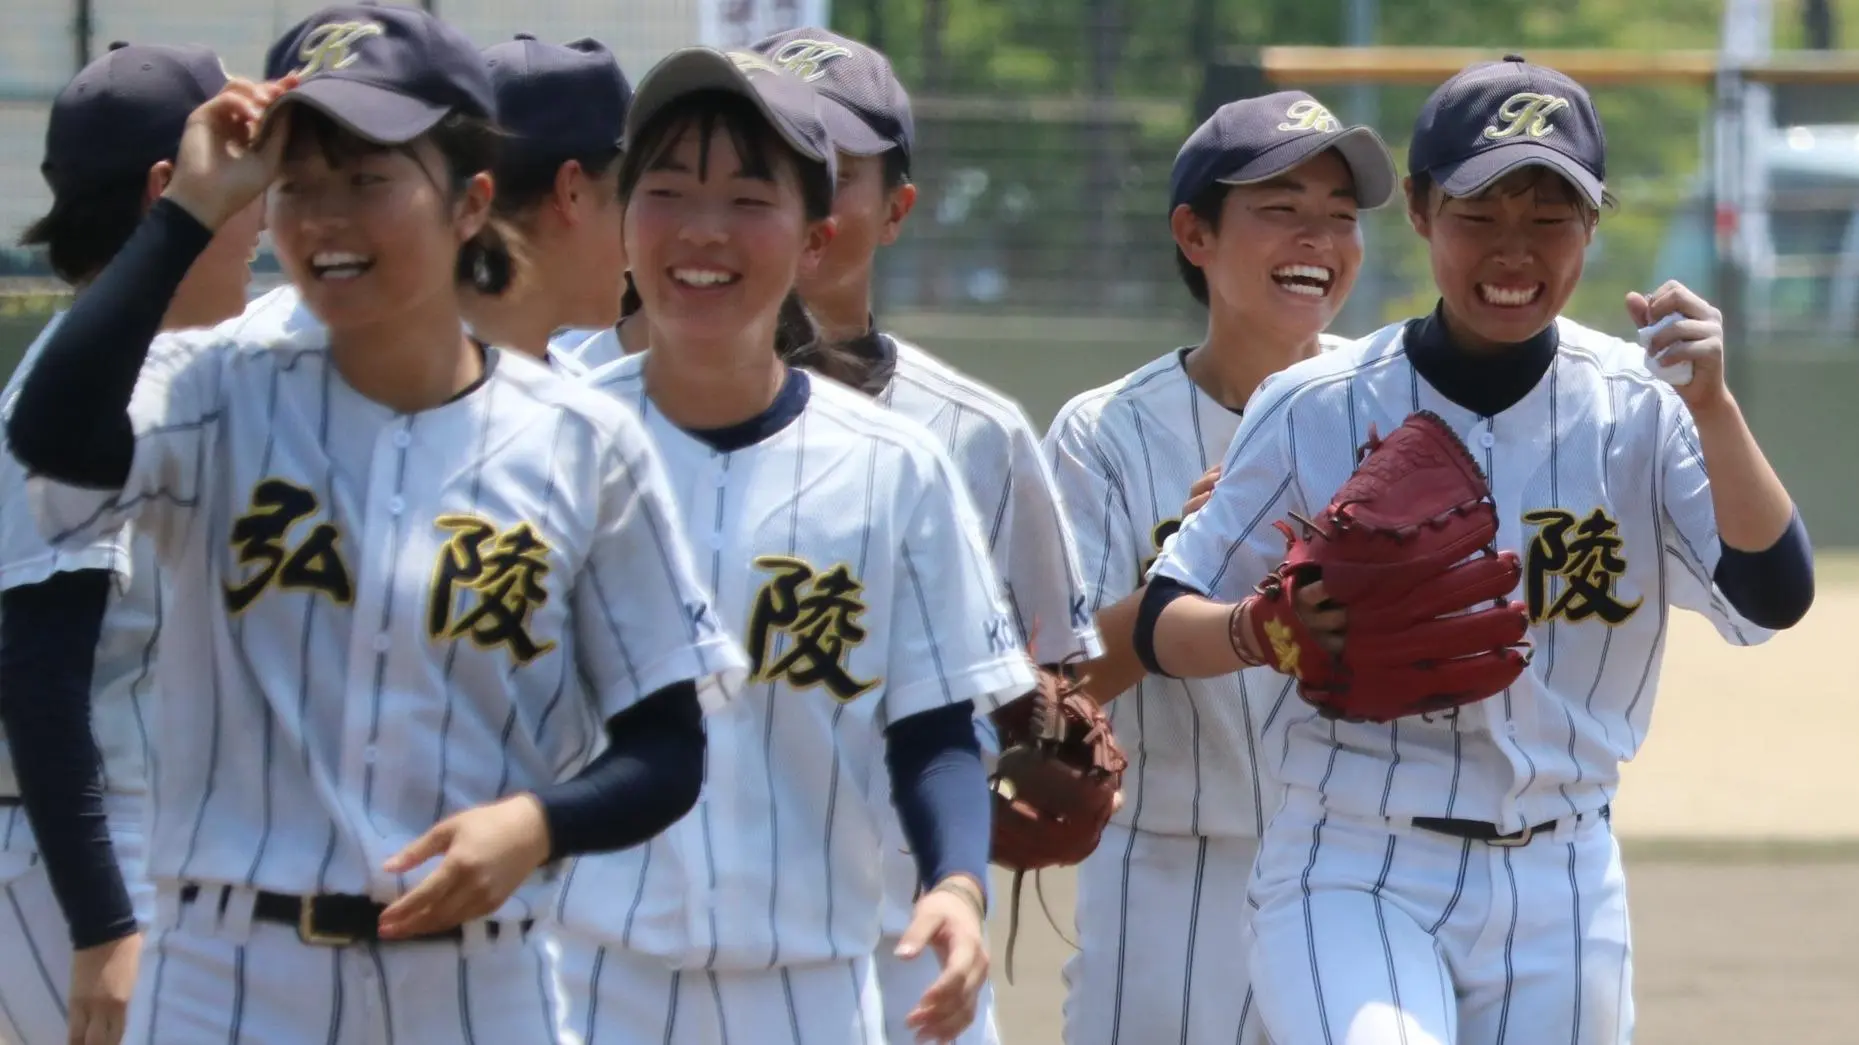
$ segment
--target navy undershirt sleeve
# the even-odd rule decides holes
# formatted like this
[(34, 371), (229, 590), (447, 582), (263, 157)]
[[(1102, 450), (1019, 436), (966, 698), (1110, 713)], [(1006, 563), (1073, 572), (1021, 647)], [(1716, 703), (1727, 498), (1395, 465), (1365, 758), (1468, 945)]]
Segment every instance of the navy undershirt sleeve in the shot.
[(1720, 543), (1720, 556), (1713, 579), (1731, 605), (1749, 621), (1767, 629), (1783, 630), (1799, 622), (1811, 607), (1815, 593), (1812, 545), (1797, 507), (1783, 536), (1769, 548), (1755, 552), (1741, 551)]
[(1162, 613), (1170, 602), (1187, 595), (1201, 595), (1196, 591), (1168, 577), (1157, 577), (1150, 581), (1145, 589), (1134, 626), (1133, 645), (1139, 660), (1150, 674), (1172, 678), (1160, 665), (1155, 650), (1155, 632)]
[(695, 683), (688, 680), (660, 689), (607, 721), (610, 745), (573, 778), (536, 790), (551, 836), (551, 861), (582, 854), (616, 851), (638, 845), (663, 832), (695, 806), (703, 785), (706, 742), (702, 712)]
[(73, 947), (80, 950), (119, 939), (138, 931), (133, 907), (113, 850), (104, 805), (103, 761), (91, 728), (91, 690), (95, 653), (114, 577), (106, 570), (59, 573), (40, 583), (13, 588), (0, 595), (0, 723), (4, 724), (24, 807), (55, 895), (66, 919)]
[(886, 731), (886, 757), (898, 819), (914, 858), (922, 888), (932, 888), (953, 874), (968, 873), (986, 892), (992, 829), (992, 800), (975, 730), (973, 702), (966, 701), (912, 715), (893, 723)]
[(149, 348), (179, 284), (212, 237), (212, 232), (171, 200), (159, 199), (120, 251), (76, 300), (62, 321), (50, 335), (40, 357), (23, 382), (6, 430), (14, 456), (29, 470), (66, 483), (105, 489), (118, 488), (127, 480), (136, 445), (127, 410)]

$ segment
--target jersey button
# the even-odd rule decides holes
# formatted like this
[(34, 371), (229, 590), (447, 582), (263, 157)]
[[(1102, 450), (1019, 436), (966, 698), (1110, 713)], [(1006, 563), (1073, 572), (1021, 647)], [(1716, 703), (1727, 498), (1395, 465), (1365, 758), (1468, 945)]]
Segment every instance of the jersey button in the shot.
[(1494, 446), (1496, 440), (1494, 434), (1489, 430), (1485, 430), (1480, 433), (1478, 437), (1478, 442), (1481, 447), (1489, 449)]
[(405, 508), (405, 503), (402, 497), (394, 496), (388, 503), (388, 509), (391, 515), (397, 516), (401, 515)]
[(404, 449), (410, 446), (412, 440), (410, 432), (403, 429), (395, 433), (393, 437), (393, 442), (396, 448)]
[(380, 633), (375, 636), (373, 640), (373, 648), (378, 653), (386, 653), (391, 647), (391, 637), (386, 633)]

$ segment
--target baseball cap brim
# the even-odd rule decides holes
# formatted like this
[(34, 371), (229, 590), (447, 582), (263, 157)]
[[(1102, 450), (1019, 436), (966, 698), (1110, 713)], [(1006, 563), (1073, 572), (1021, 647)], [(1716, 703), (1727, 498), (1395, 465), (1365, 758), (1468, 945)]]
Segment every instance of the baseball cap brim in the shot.
[(714, 90), (740, 95), (753, 103), (787, 144), (805, 157), (831, 165), (835, 158), (824, 154), (800, 131), (791, 117), (764, 97), (747, 75), (727, 54), (709, 48), (693, 47), (673, 53), (652, 69), (637, 87), (627, 117), (623, 140), (635, 142), (639, 131), (660, 112), (677, 99), (696, 92)]
[(881, 135), (849, 108), (827, 96), (821, 95), (819, 101), (820, 115), (837, 151), (856, 156), (877, 156), (898, 147), (898, 143)]
[(308, 80), (282, 95), (273, 109), (273, 114), (289, 101), (305, 104), (323, 113), (347, 130), (366, 140), (383, 145), (400, 145), (418, 138), (438, 124), (451, 109), (369, 83), (326, 75)]
[(1428, 173), (1448, 196), (1464, 198), (1476, 195), (1507, 175), (1528, 166), (1547, 167), (1577, 186), (1593, 207), (1602, 207), (1605, 190), (1600, 180), (1583, 165), (1567, 155), (1549, 146), (1534, 142), (1513, 142), (1499, 148), (1491, 148), (1456, 163), (1439, 165)]
[(1358, 205), (1366, 210), (1381, 207), (1393, 197), (1398, 177), (1392, 157), (1379, 135), (1367, 126), (1355, 126), (1331, 133), (1301, 136), (1263, 154), (1233, 173), (1216, 179), (1218, 183), (1232, 185), (1256, 184), (1285, 174), (1327, 150), (1336, 150), (1350, 171)]

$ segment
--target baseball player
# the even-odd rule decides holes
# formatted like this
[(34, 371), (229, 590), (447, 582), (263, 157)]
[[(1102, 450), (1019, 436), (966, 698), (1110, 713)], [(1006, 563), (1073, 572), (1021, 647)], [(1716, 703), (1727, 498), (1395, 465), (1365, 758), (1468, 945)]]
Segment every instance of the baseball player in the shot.
[(1233, 934), (1246, 915), (1242, 892), (1214, 884), (1243, 881), (1251, 867), (1260, 830), (1281, 796), (1256, 742), (1260, 725), (1281, 711), (1288, 686), (1271, 672), (1243, 672), (1185, 681), (1145, 675), (1129, 641), (1144, 571), (1186, 513), (1182, 503), (1201, 494), (1194, 483), (1218, 463), (1256, 386), (1265, 376), (1319, 352), (1323, 332), (1344, 304), (1361, 266), (1363, 247), (1356, 214), (1390, 200), (1397, 180), (1393, 161), (1378, 136), (1366, 127), (1344, 127), (1316, 98), (1289, 91), (1226, 103), (1192, 133), (1179, 151), (1171, 178), (1170, 220), (1181, 275), (1192, 297), (1208, 310), (1207, 334), (1200, 346), (1172, 351), (1122, 378), (1077, 396), (1057, 414), (1045, 443), (1086, 562), (1088, 600), (1104, 631), (1107, 655), (1084, 666), (1087, 689), (1108, 706), (1115, 731), (1131, 757), (1124, 805), (1080, 874), (1077, 913), (1079, 953), (1066, 966), (1065, 1040), (1070, 1043), (1239, 1041), (1242, 1024), (1258, 1020)]
[[(1515, 602), (1485, 612), (1497, 621), (1514, 612), (1534, 655), (1495, 650), (1475, 663), (1508, 666), (1509, 685), (1446, 712), (1356, 722), (1323, 710), (1333, 695), (1304, 690), (1261, 730), (1288, 799), (1266, 828), (1249, 889), (1252, 975), (1267, 1034), (1277, 1044), (1624, 1043), (1632, 1038), (1631, 953), (1625, 882), (1608, 815), (1621, 761), (1634, 755), (1647, 731), (1671, 607), (1703, 613), (1731, 643), (1754, 644), (1801, 619), (1812, 600), (1811, 546), (1788, 494), (1765, 460), (1724, 383), (1720, 314), (1681, 284), (1626, 295), (1627, 315), (1641, 328), (1678, 317), (1638, 348), (1558, 317), (1576, 286), (1606, 193), (1603, 127), (1586, 91), (1569, 77), (1513, 56), (1463, 69), (1428, 98), (1412, 133), (1406, 191), (1410, 222), (1426, 241), (1441, 301), (1435, 310), (1269, 377), (1249, 405), (1208, 504), (1184, 523), (1154, 567), (1135, 635), (1148, 669), (1183, 678), (1212, 678), (1258, 662), (1311, 678), (1310, 657), (1348, 656), (1358, 610), (1331, 601), (1322, 581), (1286, 588), (1278, 565), (1288, 550), (1273, 521), (1316, 520), (1303, 534), (1315, 539), (1369, 436), (1444, 424), (1486, 479), (1497, 531), (1491, 561), (1515, 566)], [(1403, 465), (1362, 474), (1359, 495), (1391, 497)], [(1447, 618), (1407, 633), (1417, 645), (1454, 628)], [(1352, 684), (1374, 698), (1376, 674), (1364, 668)], [(1439, 660), (1429, 678), (1473, 669)]]
[[(759, 54), (691, 48), (670, 55), (641, 80), (629, 118), (621, 174), (628, 256), (653, 329), (652, 348), (597, 369), (586, 380), (639, 409), (676, 478), (679, 504), (726, 626), (743, 638), (752, 670), (742, 698), (707, 722), (713, 758), (697, 812), (642, 849), (580, 860), (568, 876), (560, 909), (565, 1041), (663, 1041), (714, 1045), (772, 1035), (816, 1045), (886, 1042), (872, 955), (880, 940), (886, 819), (901, 816), (923, 888), (898, 955), (942, 969), (904, 1016), (912, 1040), (954, 1041), (972, 1021), (988, 966), (984, 928), (990, 794), (971, 720), (980, 709), (1030, 691), (1034, 681), (979, 528), (949, 458), (928, 431), (853, 391), (785, 364), (813, 333), (780, 321), (796, 273), (817, 265), (830, 237), (836, 156), (813, 89)], [(898, 812), (885, 815), (869, 801), (872, 777), (889, 774)]]
[[(813, 85), (838, 156), (838, 183), (833, 214), (838, 229), (817, 266), (796, 284), (827, 340), (855, 356), (865, 371), (862, 389), (895, 411), (928, 427), (948, 451), (985, 526), (992, 558), (1013, 609), (1018, 639), (1052, 668), (1076, 654), (1089, 658), (1102, 652), (1084, 605), (1075, 547), (1036, 436), (1017, 403), (906, 341), (876, 328), (871, 311), (872, 268), (878, 248), (895, 241), (917, 197), (910, 173), (914, 134), (909, 98), (885, 56), (862, 43), (813, 26), (779, 33), (754, 45), (754, 50)], [(894, 948), (911, 921), (918, 873), (896, 818), (887, 815), (884, 936), (875, 958), (890, 1041), (913, 1040), (904, 1020), (938, 972), (926, 962), (898, 959)], [(991, 988), (984, 991), (977, 1020), (962, 1042), (997, 1042)], [(881, 776), (873, 800), (881, 811), (889, 811), (892, 800)], [(981, 740), (988, 749), (997, 745), (986, 719), (978, 719)]]
[[(478, 51), (457, 31), (413, 7), (328, 7), (290, 29), (268, 52), (266, 84), (235, 80), (190, 117), (171, 184), (124, 248), (72, 307), (23, 384), (6, 432), (32, 478), (34, 509), (54, 545), (74, 545), (132, 521), (155, 543), (170, 616), (161, 632), (148, 837), (158, 917), (129, 1018), (129, 1041), (553, 1041), (551, 981), (533, 928), (553, 890), (542, 864), (644, 841), (690, 809), (702, 781), (703, 714), (746, 668), (699, 584), (659, 460), (631, 412), (527, 359), (464, 336), (459, 282), (487, 293), (518, 272), (488, 229), (494, 98)], [(239, 319), (148, 346), (175, 286), (210, 234), (269, 187), (268, 229), (307, 315), (279, 325)]]
[[(14, 1043), (113, 1042), (120, 1036), (141, 947), (140, 930), (153, 916), (153, 893), (142, 872), (146, 733), (155, 639), (160, 619), (158, 570), (147, 540), (125, 529), (86, 546), (57, 549), (46, 543), (30, 514), (23, 470), (9, 452), (0, 454), (0, 706), (8, 742), (0, 750), (0, 1038)], [(55, 272), (81, 293), (126, 240), (169, 179), (187, 114), (216, 93), (227, 79), (217, 57), (206, 48), (118, 44), (79, 72), (52, 103), (41, 170), (53, 195), (52, 206), (22, 237), (22, 244), (45, 248)], [(169, 329), (207, 325), (240, 313), (262, 215), (256, 203), (227, 223), (178, 286), (160, 325)], [(3, 414), (62, 314), (53, 317), (0, 394)]]
[(571, 354), (550, 350), (550, 336), (560, 328), (608, 327), (619, 320), (624, 271), (617, 180), (620, 139), (632, 87), (608, 48), (587, 37), (562, 45), (543, 43), (527, 33), (487, 48), (482, 52), (496, 96), (498, 123), (506, 134), (496, 162), (493, 212), (519, 230), (529, 262), (525, 279), (499, 295), (467, 298), (467, 317), (477, 335), (544, 359), (572, 374), (586, 372)]

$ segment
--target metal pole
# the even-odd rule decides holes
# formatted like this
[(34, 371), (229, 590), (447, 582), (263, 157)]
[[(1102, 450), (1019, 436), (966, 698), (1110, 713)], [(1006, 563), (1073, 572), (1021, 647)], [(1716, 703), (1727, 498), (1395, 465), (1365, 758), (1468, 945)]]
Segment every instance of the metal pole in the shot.
[[(1378, 258), (1365, 258), (1356, 287), (1345, 307), (1352, 333), (1366, 334), (1377, 326), (1383, 311), (1383, 280), (1379, 277), (1383, 267)], [(1379, 0), (1345, 0), (1345, 42), (1352, 47), (1371, 47), (1376, 41), (1379, 17)], [(1350, 89), (1348, 106), (1349, 122), (1377, 126), (1378, 118), (1379, 85), (1359, 79)]]
[(94, 34), (94, 21), (93, 0), (74, 0), (74, 9), (73, 34), (76, 63), (73, 73), (89, 65), (92, 58), (92, 45)]

